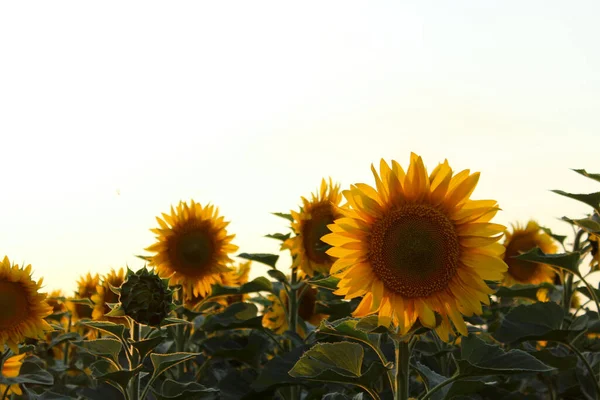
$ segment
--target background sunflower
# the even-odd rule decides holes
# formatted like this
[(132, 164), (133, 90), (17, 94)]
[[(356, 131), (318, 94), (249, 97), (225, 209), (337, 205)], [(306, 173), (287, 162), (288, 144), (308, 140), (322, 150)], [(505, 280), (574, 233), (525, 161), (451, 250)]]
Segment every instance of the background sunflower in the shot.
[(91, 299), (94, 303), (94, 308), (92, 312), (92, 319), (97, 320), (105, 319), (117, 323), (125, 323), (122, 318), (107, 317), (103, 316), (111, 310), (107, 303), (119, 303), (119, 296), (112, 291), (110, 286), (112, 286), (119, 289), (125, 280), (125, 270), (122, 266), (117, 272), (113, 269), (102, 277), (101, 284), (96, 286), (96, 292), (91, 297)]

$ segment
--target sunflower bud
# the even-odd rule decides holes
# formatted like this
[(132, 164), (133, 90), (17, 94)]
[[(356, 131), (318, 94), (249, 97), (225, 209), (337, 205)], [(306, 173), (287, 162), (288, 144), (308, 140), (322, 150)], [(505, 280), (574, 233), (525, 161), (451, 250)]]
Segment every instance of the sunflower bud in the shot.
[(159, 325), (168, 315), (172, 309), (173, 293), (166, 282), (153, 272), (148, 271), (145, 267), (134, 273), (128, 269), (127, 280), (122, 284), (119, 299), (123, 312), (139, 323), (144, 325), (155, 326)]

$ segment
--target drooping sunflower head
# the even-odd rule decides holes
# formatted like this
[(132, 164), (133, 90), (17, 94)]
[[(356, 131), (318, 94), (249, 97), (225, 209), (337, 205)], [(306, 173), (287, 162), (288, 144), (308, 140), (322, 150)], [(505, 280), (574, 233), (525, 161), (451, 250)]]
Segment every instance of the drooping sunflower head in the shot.
[(156, 218), (160, 227), (150, 230), (157, 235), (157, 242), (145, 250), (156, 253), (151, 260), (150, 265), (154, 266), (161, 277), (170, 277), (170, 285), (182, 285), (184, 295), (187, 299), (196, 296), (205, 296), (210, 293), (211, 285), (215, 283), (222, 283), (221, 274), (230, 270), (226, 265), (232, 262), (228, 255), (239, 248), (231, 243), (235, 235), (228, 235), (226, 228), (229, 223), (224, 221), (223, 217), (218, 217), (218, 209), (212, 205), (204, 207), (192, 200), (190, 204), (181, 201), (176, 210), (172, 208), (170, 214), (162, 214), (163, 218)]
[[(92, 318), (95, 320), (100, 320), (106, 318), (110, 319), (110, 317), (104, 317), (104, 315), (110, 312), (110, 308), (107, 303), (119, 303), (119, 295), (115, 293), (111, 290), (111, 286), (115, 288), (119, 288), (125, 280), (125, 270), (122, 266), (118, 271), (111, 269), (111, 271), (102, 277), (102, 281), (100, 285), (97, 286), (95, 294), (90, 298), (94, 303), (94, 308), (92, 314)], [(112, 322), (120, 323), (123, 320), (116, 319)]]
[[(17, 355), (10, 357), (6, 360), (2, 366), (1, 371), (3, 377), (10, 378), (15, 378), (19, 376), (21, 368), (23, 361), (27, 354), (23, 354)], [(0, 384), (0, 395), (6, 393), (7, 395), (14, 394), (18, 396), (22, 396), (22, 391), (19, 385), (17, 384), (10, 385), (7, 392), (7, 386)]]
[(16, 354), (18, 354), (18, 344), (24, 341), (26, 337), (43, 339), (46, 331), (53, 330), (44, 318), (52, 313), (52, 308), (46, 303), (46, 293), (39, 293), (42, 283), (42, 278), (37, 283), (31, 279), (31, 265), (24, 267), (11, 264), (7, 256), (0, 263), (0, 321), (0, 349), (3, 349), (5, 344)]
[(538, 284), (544, 282), (553, 283), (556, 274), (553, 268), (548, 265), (521, 260), (513, 258), (538, 246), (545, 254), (551, 254), (556, 253), (558, 249), (549, 235), (542, 231), (539, 225), (534, 221), (529, 221), (525, 227), (520, 226), (519, 224), (513, 225), (513, 232), (507, 231), (504, 242), (505, 251), (504, 260), (508, 268), (503, 284), (509, 286), (517, 283), (524, 284)]
[(323, 237), (323, 241), (333, 246), (327, 253), (338, 258), (331, 268), (331, 273), (341, 279), (336, 294), (344, 295), (346, 299), (364, 296), (354, 315), (361, 316), (378, 313), (380, 325), (398, 324), (401, 333), (406, 333), (418, 318), (424, 326), (435, 328), (441, 338), (446, 340), (453, 331), (450, 321), (461, 334), (467, 335), (467, 328), (463, 317), (482, 313), (481, 303), (489, 304), (489, 295), (492, 291), (483, 280), (501, 280), (507, 268), (501, 257), (504, 248), (498, 242), (506, 227), (489, 222), (499, 209), (494, 200), (470, 200), (479, 178), (479, 173), (471, 174), (468, 169), (454, 174), (447, 161), (439, 164), (429, 175), (421, 158), (413, 153), (407, 172), (394, 160), (390, 166), (382, 159), (379, 174), (372, 165), (376, 187), (357, 183), (343, 193), (351, 208), (340, 210), (345, 215), (330, 226), (332, 233)]
[[(88, 272), (86, 275), (82, 275), (77, 282), (77, 290), (75, 293), (73, 298), (77, 300), (91, 299), (93, 295), (95, 295), (100, 281), (100, 277), (98, 274), (92, 275)], [(72, 313), (73, 322), (83, 318), (92, 319), (92, 309), (88, 305), (75, 303), (67, 301), (67, 306)]]
[(316, 273), (328, 273), (334, 259), (325, 252), (331, 247), (320, 239), (330, 232), (328, 225), (334, 222), (334, 220), (342, 216), (338, 209), (339, 204), (342, 199), (339, 184), (334, 185), (330, 177), (329, 184), (323, 178), (319, 191), (312, 194), (310, 201), (302, 196), (302, 206), (300, 212), (290, 211), (293, 218), (292, 227), (296, 235), (283, 242), (282, 249), (289, 249), (294, 259), (294, 267), (298, 267), (299, 276), (312, 276)]

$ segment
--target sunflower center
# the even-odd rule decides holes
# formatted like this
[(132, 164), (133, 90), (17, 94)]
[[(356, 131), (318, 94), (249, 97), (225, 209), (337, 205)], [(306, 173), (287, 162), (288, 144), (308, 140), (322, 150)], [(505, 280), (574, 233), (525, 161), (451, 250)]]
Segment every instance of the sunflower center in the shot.
[(325, 235), (331, 233), (327, 225), (332, 224), (334, 220), (333, 210), (329, 203), (322, 203), (315, 206), (311, 211), (311, 219), (303, 221), (302, 232), (303, 245), (307, 255), (310, 260), (317, 263), (325, 263), (331, 260), (330, 256), (325, 253), (331, 247), (320, 239)]
[(428, 205), (409, 204), (391, 212), (376, 223), (372, 233), (369, 256), (374, 272), (384, 283), (386, 288), (405, 297), (426, 297), (447, 287), (457, 268), (460, 252), (459, 240), (453, 224), (448, 217), (438, 210)]
[(513, 237), (506, 248), (505, 261), (508, 266), (508, 272), (517, 282), (527, 283), (531, 281), (538, 273), (542, 265), (537, 263), (522, 260), (514, 258), (512, 258), (519, 255), (523, 252), (527, 252), (538, 245), (535, 239), (530, 235), (519, 235)]
[(197, 226), (187, 231), (175, 236), (175, 241), (169, 245), (170, 258), (177, 267), (176, 270), (183, 270), (189, 274), (196, 275), (204, 273), (205, 268), (211, 264), (214, 254), (214, 248), (213, 237), (205, 226)]
[(25, 319), (29, 313), (29, 304), (26, 289), (20, 284), (16, 282), (10, 282), (2, 281), (0, 284), (0, 304), (3, 304), (0, 308), (0, 330), (11, 328), (14, 328), (16, 324)]

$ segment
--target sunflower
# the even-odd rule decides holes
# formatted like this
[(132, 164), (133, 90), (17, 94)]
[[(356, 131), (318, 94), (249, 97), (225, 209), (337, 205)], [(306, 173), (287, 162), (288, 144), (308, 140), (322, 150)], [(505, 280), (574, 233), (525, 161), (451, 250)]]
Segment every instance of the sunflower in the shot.
[[(26, 356), (26, 354), (21, 354), (10, 357), (6, 360), (2, 366), (1, 371), (3, 376), (7, 378), (14, 378), (19, 376), (20, 370), (23, 363), (23, 360)], [(22, 395), (22, 391), (19, 385), (17, 384), (10, 385), (7, 392), (7, 386), (0, 384), (0, 396), (5, 393), (8, 395), (13, 394), (18, 396)]]
[(450, 320), (461, 335), (467, 335), (467, 328), (462, 315), (469, 316), (482, 313), (481, 303), (489, 304), (489, 294), (494, 293), (483, 280), (501, 280), (507, 267), (500, 257), (504, 248), (497, 243), (506, 227), (489, 222), (499, 209), (495, 200), (469, 200), (480, 176), (467, 170), (454, 174), (447, 161), (438, 165), (429, 176), (420, 156), (413, 153), (407, 173), (394, 160), (391, 167), (381, 159), (379, 175), (372, 165), (376, 188), (360, 183), (343, 192), (351, 208), (340, 210), (345, 215), (329, 227), (332, 233), (323, 237), (323, 241), (333, 246), (327, 253), (337, 258), (330, 273), (340, 279), (336, 293), (348, 299), (364, 296), (353, 315), (360, 316), (378, 313), (380, 325), (388, 326), (392, 323), (398, 325), (400, 333), (405, 334), (418, 318), (423, 326), (436, 329), (441, 338), (447, 341), (452, 330)]
[[(91, 299), (92, 296), (96, 294), (97, 288), (101, 279), (98, 274), (92, 275), (88, 271), (87, 275), (82, 275), (77, 282), (78, 287), (73, 298), (77, 300)], [(67, 301), (67, 306), (72, 314), (72, 321), (75, 322), (82, 318), (92, 319), (92, 308), (84, 304), (79, 304)]]
[(37, 283), (31, 279), (31, 264), (21, 268), (17, 265), (12, 265), (6, 255), (0, 264), (0, 311), (0, 353), (6, 344), (16, 355), (18, 351), (18, 344), (24, 341), (26, 337), (43, 339), (46, 331), (53, 330), (44, 318), (52, 313), (52, 309), (46, 302), (46, 293), (37, 293), (43, 283), (41, 278)]
[(218, 209), (212, 205), (204, 207), (192, 200), (190, 204), (181, 201), (176, 210), (171, 207), (171, 215), (162, 213), (163, 219), (156, 217), (160, 228), (150, 230), (157, 235), (158, 242), (145, 250), (156, 253), (151, 259), (150, 265), (155, 266), (160, 277), (170, 277), (170, 285), (182, 285), (185, 297), (200, 296), (205, 297), (210, 291), (212, 284), (223, 282), (220, 274), (229, 271), (227, 264), (232, 262), (228, 255), (239, 248), (231, 243), (235, 235), (227, 235), (226, 227), (229, 223), (224, 221), (223, 217), (218, 217)]
[[(223, 286), (229, 286), (238, 287), (248, 282), (251, 265), (251, 261), (239, 263), (237, 267), (234, 267), (225, 272), (220, 273)], [(241, 302), (249, 297), (249, 295), (246, 294), (242, 295), (232, 295), (224, 297), (219, 297), (214, 299), (215, 302), (220, 304), (225, 307), (237, 302)], [(185, 299), (185, 304), (187, 308), (194, 309), (206, 296), (193, 296), (190, 298)]]
[(591, 247), (591, 251), (592, 259), (590, 262), (590, 266), (592, 271), (596, 271), (596, 270), (600, 269), (600, 254), (599, 247), (600, 237), (593, 234), (589, 234), (588, 240)]
[[(287, 318), (287, 311), (289, 308), (289, 302), (287, 294), (284, 289), (279, 292), (279, 300), (273, 295), (269, 295), (268, 298), (272, 303), (263, 315), (262, 323), (264, 327), (271, 329), (277, 334), (281, 334), (288, 330), (289, 326)], [(298, 305), (298, 314), (302, 320), (316, 326), (328, 316), (322, 314), (318, 314), (315, 309), (317, 296), (317, 290), (309, 286), (303, 292)], [(297, 333), (304, 337), (305, 335), (304, 329), (298, 324)]]
[(506, 232), (504, 244), (505, 249), (504, 260), (508, 266), (508, 270), (503, 283), (506, 287), (517, 283), (524, 284), (539, 284), (544, 282), (553, 283), (556, 274), (553, 268), (548, 265), (521, 260), (513, 258), (538, 246), (544, 253), (549, 254), (556, 253), (557, 248), (552, 239), (549, 235), (542, 231), (538, 224), (530, 220), (524, 228), (517, 224), (513, 226), (513, 232)]
[(327, 273), (333, 263), (334, 259), (326, 253), (329, 246), (321, 241), (322, 237), (330, 232), (327, 226), (342, 216), (337, 209), (342, 198), (339, 185), (333, 185), (331, 177), (328, 184), (323, 178), (318, 194), (312, 194), (311, 200), (302, 197), (303, 205), (299, 212), (291, 211), (293, 219), (292, 228), (296, 235), (286, 240), (282, 245), (282, 249), (289, 249), (294, 259), (293, 267), (298, 269), (299, 275), (312, 277), (317, 273)]
[(109, 319), (107, 320), (117, 323), (123, 323), (123, 318), (112, 318), (103, 316), (110, 311), (110, 307), (106, 303), (119, 303), (119, 296), (112, 291), (110, 287), (112, 286), (118, 288), (122, 285), (125, 280), (125, 271), (122, 267), (117, 271), (111, 268), (111, 271), (102, 277), (102, 283), (96, 287), (96, 293), (91, 296), (91, 299), (94, 303), (94, 308), (92, 312), (92, 318), (95, 320)]
[(63, 300), (65, 296), (62, 290), (55, 290), (50, 292), (46, 300), (47, 303), (53, 310), (52, 314), (58, 314), (66, 312), (67, 308)]

